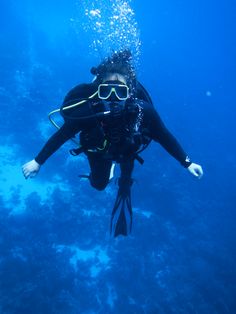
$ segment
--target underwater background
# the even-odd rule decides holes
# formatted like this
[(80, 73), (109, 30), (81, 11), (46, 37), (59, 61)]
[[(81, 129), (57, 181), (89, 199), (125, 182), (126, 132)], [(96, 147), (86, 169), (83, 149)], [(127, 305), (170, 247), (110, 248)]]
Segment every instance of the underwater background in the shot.
[[(235, 30), (236, 4), (234, 0), (165, 1), (93, 0), (89, 1), (3, 0), (0, 5), (0, 120), (0, 314), (52, 313), (69, 314), (119, 313), (176, 314), (236, 313), (236, 238), (235, 139), (236, 37)], [(89, 169), (85, 156), (73, 157), (67, 152), (75, 144), (68, 142), (44, 164), (36, 178), (25, 181), (21, 171), (22, 164), (34, 158), (49, 136), (56, 131), (47, 118), (48, 113), (60, 106), (66, 93), (75, 85), (93, 80), (90, 69), (113, 51), (129, 47), (133, 53), (138, 79), (148, 90), (160, 115), (194, 162), (202, 165), (205, 174), (201, 180), (195, 179), (157, 143), (152, 143), (142, 154), (144, 165), (136, 164), (132, 194), (134, 213), (133, 231), (130, 237), (111, 238), (109, 234), (110, 215), (115, 199), (117, 187), (114, 181), (102, 193), (92, 189), (86, 180), (81, 180), (78, 175), (88, 173)]]

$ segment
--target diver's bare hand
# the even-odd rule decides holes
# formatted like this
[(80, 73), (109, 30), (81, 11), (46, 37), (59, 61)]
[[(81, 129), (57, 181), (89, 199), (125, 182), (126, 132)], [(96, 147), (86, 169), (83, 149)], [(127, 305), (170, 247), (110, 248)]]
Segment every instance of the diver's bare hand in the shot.
[(203, 170), (201, 166), (195, 163), (191, 163), (189, 167), (187, 168), (191, 174), (198, 178), (199, 180), (203, 175)]
[(40, 169), (40, 165), (34, 160), (33, 160), (29, 162), (28, 162), (22, 166), (23, 176), (24, 174), (25, 179), (32, 178), (36, 176)]

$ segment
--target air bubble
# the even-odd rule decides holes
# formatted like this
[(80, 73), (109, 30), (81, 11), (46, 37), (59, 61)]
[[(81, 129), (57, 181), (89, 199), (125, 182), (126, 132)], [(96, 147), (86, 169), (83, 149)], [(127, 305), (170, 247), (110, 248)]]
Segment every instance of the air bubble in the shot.
[(97, 0), (90, 1), (82, 0), (78, 4), (78, 11), (81, 11), (83, 7), (83, 14), (84, 18), (81, 25), (81, 13), (78, 12), (77, 26), (80, 28), (82, 24), (83, 29), (91, 40), (90, 49), (92, 52), (99, 51), (100, 57), (104, 58), (110, 55), (115, 51), (118, 51), (126, 49), (130, 49), (132, 53), (133, 57), (134, 66), (137, 67), (139, 63), (141, 45), (140, 38), (140, 34), (134, 11), (131, 6), (131, 0), (108, 0), (103, 1)]

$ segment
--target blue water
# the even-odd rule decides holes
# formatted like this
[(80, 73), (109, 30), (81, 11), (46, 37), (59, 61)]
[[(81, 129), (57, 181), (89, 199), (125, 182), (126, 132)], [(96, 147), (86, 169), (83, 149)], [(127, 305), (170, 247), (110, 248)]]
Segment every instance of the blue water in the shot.
[[(236, 313), (236, 277), (235, 264), (236, 258), (235, 135), (236, 38), (235, 29), (236, 6), (234, 1), (189, 1), (185, 0), (169, 1), (68, 1), (9, 0), (1, 2), (0, 35), (0, 139), (0, 253), (0, 313), (7, 314), (49, 313), (66, 314), (120, 313), (183, 314)], [(93, 190), (86, 180), (80, 180), (77, 175), (89, 172), (88, 164), (84, 156), (74, 158), (67, 153), (73, 144), (68, 142), (47, 161), (36, 178), (26, 181), (21, 174), (21, 165), (34, 158), (47, 139), (56, 130), (48, 122), (47, 114), (52, 110), (58, 108), (69, 89), (82, 82), (90, 82), (93, 78), (89, 71), (114, 49), (121, 48), (128, 44), (134, 55), (138, 78), (150, 92), (156, 108), (170, 130), (178, 139), (193, 161), (202, 165), (204, 172), (202, 180), (195, 179), (157, 144), (153, 143), (142, 155), (145, 160), (144, 166), (136, 164), (133, 189), (134, 223), (132, 236), (114, 239), (109, 236), (110, 213), (115, 199), (117, 186), (112, 182), (103, 193)], [(123, 9), (115, 19), (115, 7)]]

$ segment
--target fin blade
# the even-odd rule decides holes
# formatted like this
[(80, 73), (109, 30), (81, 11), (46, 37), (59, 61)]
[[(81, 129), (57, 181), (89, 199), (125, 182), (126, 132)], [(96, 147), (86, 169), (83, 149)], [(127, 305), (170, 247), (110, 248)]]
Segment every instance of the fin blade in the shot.
[(130, 234), (132, 229), (132, 208), (131, 203), (130, 192), (124, 195), (123, 195), (118, 192), (118, 194), (113, 210), (111, 218), (111, 229), (110, 227), (111, 234), (115, 237), (122, 235), (126, 236)]

